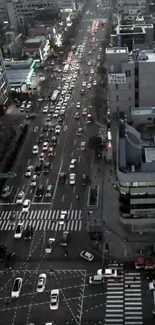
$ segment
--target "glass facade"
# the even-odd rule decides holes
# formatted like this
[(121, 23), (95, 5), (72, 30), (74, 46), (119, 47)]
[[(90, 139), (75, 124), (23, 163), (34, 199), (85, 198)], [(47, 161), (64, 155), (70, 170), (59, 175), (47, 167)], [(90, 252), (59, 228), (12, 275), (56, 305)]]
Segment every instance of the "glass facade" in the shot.
[(0, 49), (0, 105), (4, 105), (6, 104), (8, 100), (9, 88), (6, 72), (4, 63), (2, 53)]

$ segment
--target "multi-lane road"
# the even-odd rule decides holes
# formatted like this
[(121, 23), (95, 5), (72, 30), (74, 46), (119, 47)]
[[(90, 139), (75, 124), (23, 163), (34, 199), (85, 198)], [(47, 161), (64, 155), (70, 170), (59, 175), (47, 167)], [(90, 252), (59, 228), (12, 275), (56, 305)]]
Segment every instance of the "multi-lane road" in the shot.
[[(85, 231), (85, 209), (87, 201), (87, 186), (82, 188), (80, 180), (83, 173), (91, 176), (92, 152), (87, 146), (85, 151), (81, 151), (81, 141), (86, 141), (98, 131), (95, 123), (86, 124), (86, 119), (81, 113), (85, 107), (94, 118), (95, 114), (91, 105), (96, 86), (92, 86), (94, 81), (100, 82), (97, 73), (98, 55), (100, 55), (100, 45), (103, 38), (103, 28), (97, 17), (93, 5), (89, 5), (90, 16), (84, 13), (79, 32), (75, 40), (75, 45), (83, 45), (83, 54), (73, 91), (68, 102), (66, 113), (61, 132), (57, 137), (58, 141), (55, 151), (55, 156), (51, 158), (50, 172), (46, 175), (41, 173), (39, 177), (39, 184), (43, 185), (45, 190), (50, 183), (53, 187), (52, 198), (47, 198), (44, 194), (39, 202), (35, 197), (35, 191), (31, 190), (30, 183), (31, 179), (24, 177), (27, 165), (31, 165), (35, 168), (42, 149), (39, 143), (39, 153), (36, 157), (32, 152), (33, 146), (37, 144), (37, 139), (46, 121), (46, 114), (43, 114), (43, 108), (48, 102), (42, 102), (38, 104), (36, 119), (30, 122), (28, 135), (25, 143), (14, 166), (14, 171), (17, 177), (6, 182), (11, 189), (11, 193), (7, 200), (1, 200), (0, 207), (0, 243), (6, 244), (8, 251), (15, 252), (15, 262), (12, 269), (6, 271), (1, 262), (0, 281), (0, 325), (18, 325), (32, 323), (36, 325), (43, 325), (48, 322), (52, 324), (103, 325), (134, 325), (153, 324), (152, 315), (152, 297), (148, 290), (148, 284), (143, 278), (143, 274), (133, 271), (125, 272), (123, 265), (113, 265), (122, 269), (122, 276), (119, 282), (110, 279), (101, 286), (89, 285), (89, 276), (95, 273), (101, 266), (101, 260), (96, 255), (92, 263), (81, 260), (80, 253), (83, 249), (89, 250), (87, 235)], [(12, 212), (16, 212), (17, 221), (24, 222), (24, 230), (29, 225), (33, 226), (34, 232), (31, 241), (15, 240), (14, 235), (16, 225), (10, 226), (9, 222)], [(70, 171), (70, 163), (73, 158), (77, 159), (76, 174), (76, 181), (75, 185), (69, 185), (68, 176), (65, 184), (59, 184), (59, 174), (63, 172), (69, 175)], [(22, 213), (22, 206), (15, 204), (19, 191), (24, 191), (25, 197), (31, 200), (31, 207), (27, 214)], [(16, 277), (21, 277), (23, 281), (20, 297), (14, 300), (10, 299), (13, 282)], [(59, 308), (55, 311), (50, 311), (50, 290), (59, 288)], [(47, 277), (45, 289), (41, 294), (36, 292), (38, 277), (40, 273), (45, 273)], [(44, 93), (45, 97), (51, 94), (51, 82), (53, 90), (58, 88), (61, 82), (60, 78), (52, 82), (49, 77)], [(71, 236), (67, 250), (60, 246), (63, 231), (69, 231)], [(45, 248), (50, 237), (55, 238), (52, 254), (45, 254)], [(60, 225), (61, 210), (67, 210), (67, 219), (65, 223)], [(77, 110), (77, 102), (81, 103), (79, 120), (73, 119)], [(76, 132), (79, 127), (83, 128), (83, 137), (77, 137)], [(150, 302), (147, 311), (151, 315), (149, 321), (145, 308), (146, 300)], [(81, 88), (85, 88), (85, 95), (81, 95)], [(74, 75), (74, 69), (67, 73)], [(91, 89), (86, 87), (91, 82)], [(82, 86), (82, 82), (86, 82), (86, 86)], [(54, 272), (50, 275), (51, 267)], [(76, 60), (75, 53), (72, 60)], [(63, 70), (62, 63), (59, 68)], [(79, 200), (75, 197), (79, 194)], [(94, 73), (90, 73), (93, 68)], [(88, 65), (89, 60), (92, 64)]]

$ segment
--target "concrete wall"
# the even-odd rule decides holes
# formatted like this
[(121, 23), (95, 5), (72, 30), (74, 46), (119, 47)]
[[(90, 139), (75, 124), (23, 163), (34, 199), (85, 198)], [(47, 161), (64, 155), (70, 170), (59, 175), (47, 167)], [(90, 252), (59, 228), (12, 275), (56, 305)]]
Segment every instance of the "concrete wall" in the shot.
[(155, 62), (143, 61), (145, 62), (139, 62), (139, 106), (142, 107), (149, 107), (154, 106), (155, 102), (155, 88), (154, 84), (155, 68)]

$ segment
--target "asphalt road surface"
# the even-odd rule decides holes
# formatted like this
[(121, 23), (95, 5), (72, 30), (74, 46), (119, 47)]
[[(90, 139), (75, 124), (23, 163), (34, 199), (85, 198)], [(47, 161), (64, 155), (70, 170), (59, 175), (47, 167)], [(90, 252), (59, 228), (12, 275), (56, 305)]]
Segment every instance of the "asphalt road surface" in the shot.
[[(122, 274), (117, 282), (112, 279), (107, 279), (103, 285), (89, 285), (89, 277), (97, 270), (98, 264), (94, 262), (91, 267), (86, 263), (82, 263), (80, 268), (73, 268), (69, 269), (71, 263), (68, 263), (68, 269), (65, 268), (66, 264), (62, 263), (59, 269), (53, 268), (53, 275), (50, 275), (48, 265), (39, 264), (35, 269), (27, 269), (26, 264), (22, 270), (22, 264), (18, 269), (10, 271), (9, 273), (0, 273), (1, 294), (0, 297), (0, 316), (2, 325), (24, 324), (32, 323), (39, 324), (43, 324), (54, 321), (54, 324), (103, 324), (124, 324), (128, 325), (153, 324), (154, 320), (152, 313), (153, 304), (152, 303), (152, 293), (148, 291), (148, 283), (143, 278), (143, 274), (133, 271), (126, 273), (122, 266), (110, 265), (110, 266), (122, 268)], [(18, 299), (10, 300), (10, 294), (15, 277), (22, 277), (23, 281), (22, 290)], [(59, 289), (59, 308), (55, 311), (51, 311), (49, 307), (50, 303), (50, 293), (51, 289)], [(36, 292), (38, 277), (42, 272), (47, 275), (45, 290), (41, 293)]]
[[(87, 262), (81, 259), (80, 254), (81, 250), (89, 250), (88, 240), (84, 223), (85, 217), (83, 212), (86, 204), (87, 188), (82, 188), (80, 184), (81, 174), (90, 174), (92, 159), (92, 152), (87, 148), (85, 152), (80, 149), (81, 141), (86, 141), (97, 132), (97, 126), (93, 123), (87, 126), (85, 118), (80, 114), (80, 120), (74, 120), (74, 115), (77, 110), (76, 106), (77, 102), (81, 102), (80, 113), (84, 107), (94, 116), (93, 108), (89, 107), (96, 87), (92, 85), (91, 89), (85, 88), (85, 95), (81, 95), (82, 82), (90, 83), (90, 77), (98, 82), (97, 65), (100, 45), (103, 38), (103, 27), (97, 21), (97, 17), (92, 4), (88, 9), (94, 13), (90, 16), (84, 14), (78, 34), (75, 40), (75, 45), (84, 44), (83, 56), (75, 86), (68, 103), (66, 115), (61, 133), (58, 137), (58, 143), (55, 151), (55, 155), (51, 160), (51, 167), (48, 176), (41, 173), (38, 182), (46, 188), (49, 184), (53, 185), (53, 197), (48, 199), (43, 196), (39, 203), (35, 198), (35, 191), (31, 190), (30, 179), (25, 178), (26, 165), (31, 165), (35, 168), (39, 158), (32, 153), (32, 149), (40, 132), (46, 121), (46, 114), (43, 114), (43, 108), (47, 103), (39, 103), (37, 107), (37, 118), (29, 124), (29, 132), (25, 143), (14, 166), (14, 171), (17, 175), (15, 179), (9, 180), (5, 183), (11, 187), (11, 193), (7, 200), (1, 201), (0, 210), (0, 244), (6, 244), (8, 252), (15, 252), (15, 261), (12, 270), (5, 270), (3, 263), (0, 263), (0, 325), (17, 325), (33, 323), (37, 325), (43, 325), (48, 322), (55, 322), (51, 324), (103, 325), (112, 325), (116, 324), (123, 325), (153, 325), (152, 311), (153, 307), (152, 293), (148, 291), (148, 283), (141, 273), (125, 272), (122, 264), (122, 276), (119, 282), (109, 279), (102, 285), (89, 285), (89, 276), (96, 273), (102, 263), (101, 259), (95, 255), (93, 262)], [(31, 241), (25, 242), (23, 238), (19, 240), (14, 239), (15, 226), (9, 226), (9, 219), (13, 211), (17, 211), (17, 221), (24, 221), (24, 228), (31, 224), (35, 230)], [(58, 185), (59, 172), (64, 172), (69, 175), (70, 162), (74, 157), (77, 161), (76, 172), (76, 184), (72, 187), (67, 180), (65, 185)], [(16, 204), (17, 195), (22, 189), (26, 197), (31, 200), (31, 208), (27, 214), (22, 214), (20, 206)], [(15, 277), (22, 277), (23, 283), (19, 299), (11, 299), (11, 291)], [(49, 307), (50, 299), (50, 290), (59, 288), (59, 309), (52, 312)], [(44, 93), (45, 97), (52, 93), (54, 89), (58, 89), (60, 78), (53, 80), (49, 77), (44, 85)], [(36, 292), (38, 277), (40, 273), (45, 273), (47, 277), (45, 289), (41, 294)], [(70, 231), (71, 238), (67, 249), (60, 246), (63, 230)], [(52, 254), (45, 254), (45, 248), (49, 238), (55, 238)], [(60, 225), (59, 221), (61, 210), (67, 210), (67, 221), (64, 225)], [(79, 126), (83, 128), (83, 135), (79, 138), (76, 133)], [(92, 66), (87, 65), (90, 60), (96, 63)], [(54, 269), (53, 276), (49, 272), (50, 268)], [(99, 25), (94, 33), (94, 24)], [(75, 198), (78, 193), (81, 199)], [(94, 73), (89, 73), (93, 67)], [(95, 36), (95, 43), (91, 41)], [(63, 69), (62, 64), (59, 69)], [(39, 154), (41, 149), (39, 144)]]

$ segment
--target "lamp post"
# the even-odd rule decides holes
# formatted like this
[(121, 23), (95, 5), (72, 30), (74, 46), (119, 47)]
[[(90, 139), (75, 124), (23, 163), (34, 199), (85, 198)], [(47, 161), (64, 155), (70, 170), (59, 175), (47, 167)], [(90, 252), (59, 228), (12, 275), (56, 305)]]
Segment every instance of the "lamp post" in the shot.
[(105, 258), (105, 246), (104, 235), (104, 231), (105, 221), (103, 221), (102, 224), (102, 233), (103, 237), (102, 242), (103, 240), (102, 251), (102, 270), (103, 270)]

